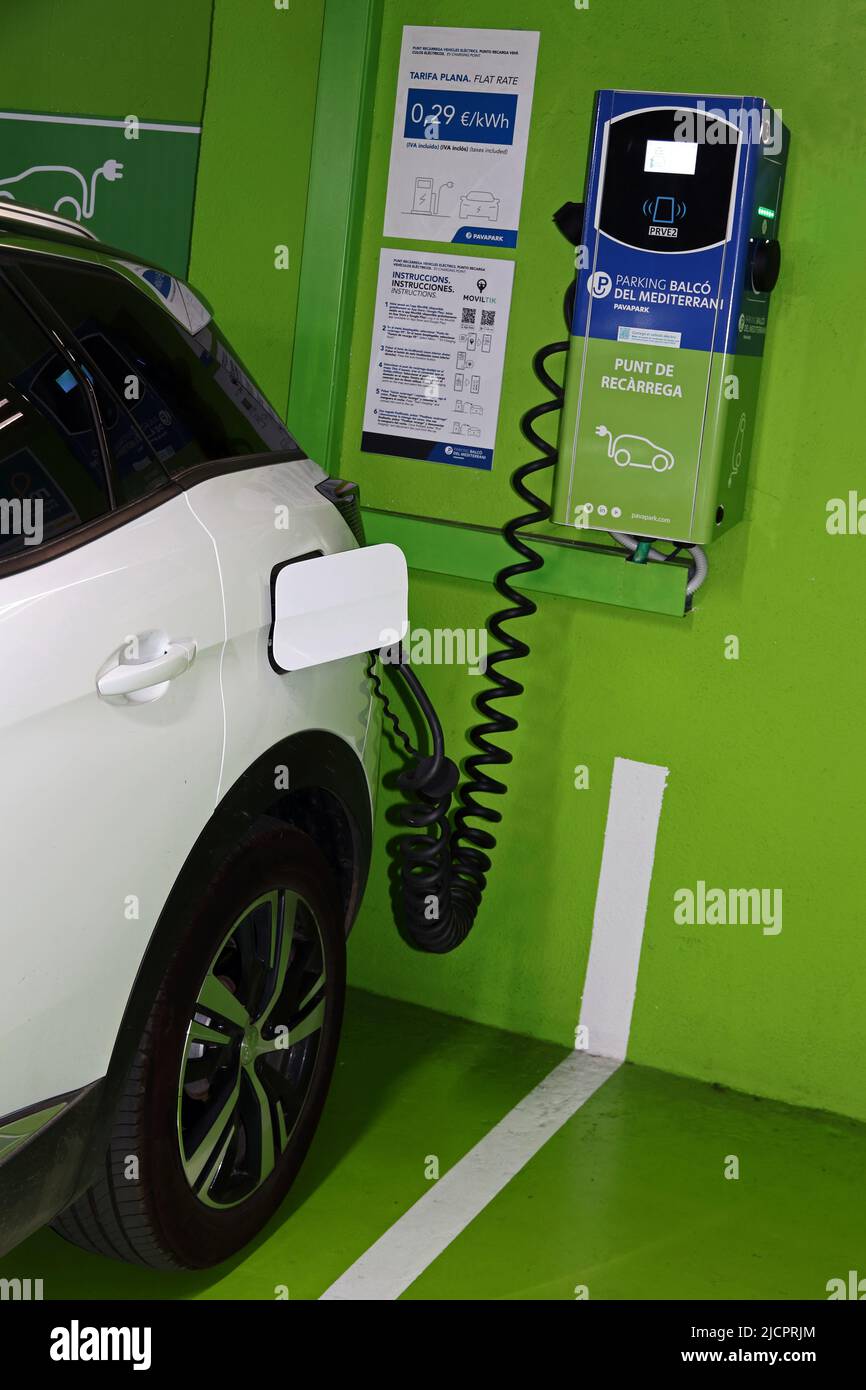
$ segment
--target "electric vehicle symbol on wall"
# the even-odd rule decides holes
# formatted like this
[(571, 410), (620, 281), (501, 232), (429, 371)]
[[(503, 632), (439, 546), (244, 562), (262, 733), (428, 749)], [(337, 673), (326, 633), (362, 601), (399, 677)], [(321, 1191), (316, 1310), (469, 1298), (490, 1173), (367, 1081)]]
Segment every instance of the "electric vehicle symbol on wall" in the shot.
[[(0, 200), (16, 202), (20, 191), (28, 205), (41, 206), (51, 202), (51, 197), (60, 185), (57, 176), (63, 176), (63, 190), (53, 205), (53, 211), (80, 222), (92, 219), (95, 208), (97, 181), (102, 178), (111, 183), (122, 179), (123, 164), (114, 159), (108, 159), (93, 171), (88, 180), (85, 174), (72, 166), (62, 165), (35, 165), (16, 175), (0, 179)], [(36, 178), (40, 175), (55, 175), (51, 183), (52, 193), (45, 199), (43, 181)]]
[[(662, 473), (672, 469), (675, 463), (675, 456), (668, 450), (645, 437), (632, 434), (620, 434), (614, 437), (606, 426), (600, 424), (595, 431), (597, 435), (608, 439), (607, 449), (608, 455), (619, 467), (631, 467), (650, 468), (657, 472)], [(640, 445), (645, 445), (645, 449), (635, 448)]]

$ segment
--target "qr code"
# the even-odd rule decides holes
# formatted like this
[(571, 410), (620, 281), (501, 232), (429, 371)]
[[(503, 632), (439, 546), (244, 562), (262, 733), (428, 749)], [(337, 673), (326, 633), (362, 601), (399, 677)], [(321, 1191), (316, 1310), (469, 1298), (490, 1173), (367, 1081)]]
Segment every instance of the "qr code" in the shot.
[(474, 325), (476, 321), (476, 310), (473, 308), (463, 307), (462, 312), (462, 323), (465, 325)]
[(496, 315), (496, 310), (481, 310), (481, 327), (494, 327)]

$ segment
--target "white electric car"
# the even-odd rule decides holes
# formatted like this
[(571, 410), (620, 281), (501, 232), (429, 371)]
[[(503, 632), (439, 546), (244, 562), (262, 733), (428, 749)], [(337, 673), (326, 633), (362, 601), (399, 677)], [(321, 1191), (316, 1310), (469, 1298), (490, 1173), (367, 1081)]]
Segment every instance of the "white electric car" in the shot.
[(363, 654), (280, 675), (269, 659), (273, 575), (297, 558), (350, 551), (360, 540), (357, 495), (311, 463), (241, 367), (204, 303), (182, 282), (96, 241), (76, 223), (4, 203), (0, 210), (0, 925), (0, 1253), (46, 1222), (84, 1248), (157, 1267), (205, 1267), (227, 1257), (252, 1237), (276, 1210), (304, 1158), (319, 1119), (336, 1056), (345, 986), (345, 938), (358, 906), (368, 868), (378, 726)]

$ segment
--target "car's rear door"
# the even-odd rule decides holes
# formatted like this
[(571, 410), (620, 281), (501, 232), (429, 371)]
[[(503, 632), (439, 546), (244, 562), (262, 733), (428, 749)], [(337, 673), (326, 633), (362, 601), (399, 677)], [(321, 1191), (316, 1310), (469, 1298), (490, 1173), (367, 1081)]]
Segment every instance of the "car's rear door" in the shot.
[[(272, 576), (277, 567), (306, 553), (354, 548), (356, 541), (337, 510), (317, 488), (327, 476), (303, 454), (280, 418), (251, 380), (220, 329), (191, 290), (174, 277), (151, 268), (122, 263), (125, 279), (89, 263), (60, 269), (41, 258), (28, 263), (27, 274), (74, 333), (95, 376), (101, 372), (127, 400), (129, 410), (168, 473), (183, 485), (191, 509), (213, 540), (218, 557), (226, 613), (226, 642), (220, 674), (227, 726), (220, 792), (227, 793), (262, 753), (293, 734), (313, 728), (338, 735), (372, 766), (376, 741), (369, 742), (371, 692), (363, 658), (352, 658), (279, 678), (268, 661)], [(123, 446), (125, 476), (134, 475)]]
[[(81, 1087), (104, 1074), (127, 999), (150, 934), (183, 862), (214, 807), (225, 740), (220, 678), (225, 618), (214, 544), (118, 397), (79, 360), (73, 332), (52, 338), (20, 271), (5, 260), (0, 267), (0, 960), (0, 1117)], [(40, 286), (48, 294), (72, 277), (72, 296), (88, 306), (89, 327), (111, 337), (114, 276), (101, 283), (99, 296), (61, 259), (32, 260), (49, 271)], [(170, 440), (177, 425), (164, 410), (155, 425)]]

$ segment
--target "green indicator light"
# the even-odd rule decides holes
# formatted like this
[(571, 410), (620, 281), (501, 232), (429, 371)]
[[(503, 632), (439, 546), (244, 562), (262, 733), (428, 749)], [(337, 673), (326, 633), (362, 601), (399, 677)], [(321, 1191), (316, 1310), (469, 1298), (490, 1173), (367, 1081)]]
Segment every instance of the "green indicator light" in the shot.
[(773, 209), (759, 205), (757, 210), (760, 215), (767, 218), (774, 219), (775, 217), (775, 212)]

